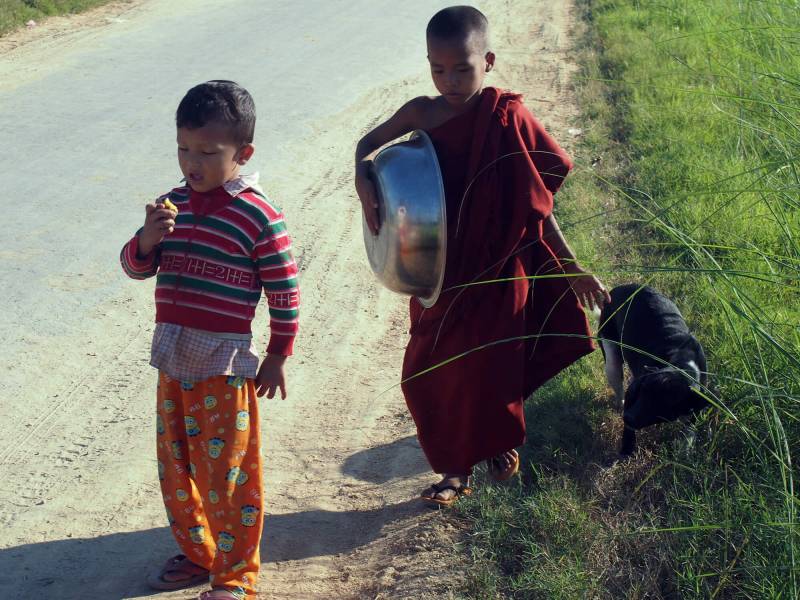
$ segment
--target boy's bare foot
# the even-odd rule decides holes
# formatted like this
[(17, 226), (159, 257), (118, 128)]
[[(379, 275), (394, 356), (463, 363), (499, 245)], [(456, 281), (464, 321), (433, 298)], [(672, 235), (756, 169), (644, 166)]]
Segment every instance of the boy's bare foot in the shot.
[(516, 474), (519, 470), (520, 463), (519, 454), (513, 449), (486, 460), (489, 475), (496, 481), (506, 481)]
[(443, 478), (437, 483), (425, 489), (420, 496), (422, 500), (432, 505), (445, 506), (451, 506), (461, 495), (468, 495), (472, 492), (469, 487), (469, 475), (453, 474), (445, 474)]

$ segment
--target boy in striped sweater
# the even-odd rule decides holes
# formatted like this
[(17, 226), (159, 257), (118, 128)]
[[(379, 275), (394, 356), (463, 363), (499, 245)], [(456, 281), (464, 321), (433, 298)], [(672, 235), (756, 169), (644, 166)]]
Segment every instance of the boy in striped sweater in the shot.
[[(231, 81), (210, 81), (190, 89), (176, 111), (178, 162), (187, 183), (146, 206), (145, 224), (120, 252), (124, 272), (136, 280), (156, 276), (156, 321), (150, 364), (159, 370), (157, 393), (157, 450), (159, 477), (170, 526), (181, 551), (147, 581), (155, 589), (179, 589), (210, 581), (212, 589), (201, 593), (198, 600), (255, 599), (263, 511), (259, 424), (257, 396), (287, 396), (283, 364), (291, 354), (298, 321), (297, 269), (282, 214), (259, 188), (257, 175), (240, 176), (240, 169), (252, 157), (255, 109), (250, 93)], [(263, 289), (268, 297), (271, 335), (261, 366), (252, 340), (251, 323)]]

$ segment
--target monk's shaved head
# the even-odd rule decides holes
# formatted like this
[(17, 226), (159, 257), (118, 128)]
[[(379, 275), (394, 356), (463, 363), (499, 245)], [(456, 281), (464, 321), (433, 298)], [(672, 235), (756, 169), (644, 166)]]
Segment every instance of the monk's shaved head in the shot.
[(487, 18), (478, 10), (470, 6), (453, 6), (441, 10), (434, 15), (429, 22), (426, 31), (427, 40), (434, 39), (445, 41), (451, 41), (475, 44), (478, 52), (482, 53), (488, 50), (489, 42), (489, 30)]

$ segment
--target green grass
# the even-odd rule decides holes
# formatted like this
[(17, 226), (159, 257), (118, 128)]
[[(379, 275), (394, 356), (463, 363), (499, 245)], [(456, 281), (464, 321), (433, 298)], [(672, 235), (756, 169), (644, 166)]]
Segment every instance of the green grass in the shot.
[(470, 546), (475, 562), (466, 595), (476, 598), (800, 598), (800, 532), (798, 528), (797, 457), (800, 443), (800, 8), (796, 2), (744, 0), (660, 0), (579, 0), (585, 28), (580, 37), (582, 74), (577, 83), (585, 138), (577, 157), (579, 167), (559, 196), (559, 219), (580, 254), (611, 286), (625, 281), (648, 282), (674, 298), (707, 350), (715, 409), (706, 415), (697, 448), (687, 453), (676, 441), (680, 436), (676, 425), (657, 427), (642, 436), (641, 451), (629, 464), (604, 467), (614, 455), (621, 425), (603, 382), (601, 357), (589, 357), (546, 386), (528, 404), (529, 433), (523, 478), (508, 488), (484, 486), (461, 508), (474, 530)]
[(25, 24), (30, 20), (38, 21), (45, 17), (80, 12), (101, 5), (106, 4), (111, 0), (1, 0), (0, 5), (0, 35), (3, 35)]

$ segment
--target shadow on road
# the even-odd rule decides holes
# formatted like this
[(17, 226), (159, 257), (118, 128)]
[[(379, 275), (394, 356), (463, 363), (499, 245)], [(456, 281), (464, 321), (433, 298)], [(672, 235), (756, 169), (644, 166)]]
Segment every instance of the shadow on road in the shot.
[(406, 479), (430, 471), (416, 437), (412, 435), (394, 441), (390, 443), (366, 449), (353, 454), (346, 459), (341, 469), (342, 473), (360, 480), (378, 484), (382, 484), (394, 479)]
[[(145, 530), (111, 534), (82, 539), (65, 539), (0, 549), (0, 598), (57, 598), (65, 600), (83, 598), (88, 594), (95, 598), (114, 600), (152, 596), (159, 593), (148, 589), (144, 582), (146, 575), (178, 550), (167, 526)], [(379, 537), (385, 525), (416, 513), (417, 504), (411, 501), (371, 510), (339, 512), (320, 510), (266, 516), (261, 550), (263, 563), (302, 559), (347, 553), (367, 544)]]

